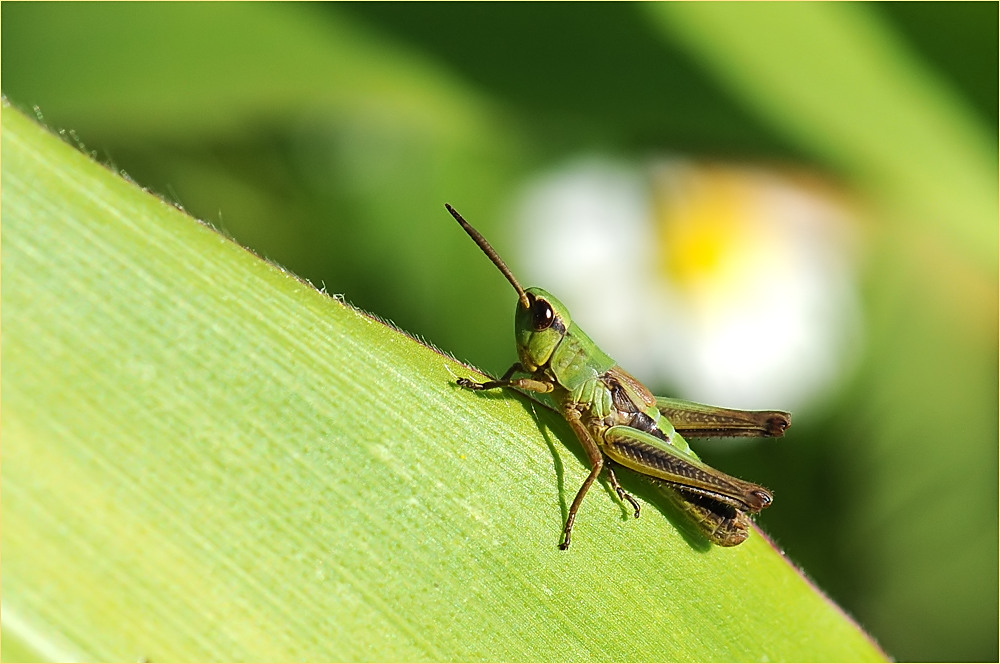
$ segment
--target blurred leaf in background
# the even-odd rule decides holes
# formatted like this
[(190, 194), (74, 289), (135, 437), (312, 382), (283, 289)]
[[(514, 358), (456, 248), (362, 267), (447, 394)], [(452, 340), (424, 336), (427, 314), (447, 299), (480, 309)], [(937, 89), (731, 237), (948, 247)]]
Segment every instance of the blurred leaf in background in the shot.
[[(768, 307), (768, 325), (800, 322), (797, 356), (752, 370), (768, 396), (768, 368), (813, 379), (787, 443), (705, 451), (706, 457), (774, 489), (778, 500), (761, 521), (792, 557), (900, 660), (995, 660), (997, 656), (997, 46), (996, 3), (567, 5), (563, 4), (5, 4), (3, 29), (4, 94), (130, 176), (302, 276), (492, 372), (512, 362), (511, 315), (515, 302), (507, 286), (448, 218), (441, 205), (450, 201), (486, 234), (524, 280), (557, 290), (580, 280), (557, 267), (588, 265), (573, 215), (539, 214), (533, 194), (580, 163), (600, 164), (611, 176), (558, 201), (607, 220), (593, 235), (625, 265), (630, 251), (664, 267), (665, 283), (685, 283), (694, 273), (715, 277), (724, 261), (693, 261), (694, 254), (730, 256), (751, 275), (786, 264), (785, 287), (824, 282), (798, 308)], [(651, 374), (659, 391), (694, 397), (706, 374), (674, 357), (655, 333), (672, 311), (668, 302), (651, 325), (641, 307), (589, 300), (584, 291), (577, 321), (610, 349), (626, 329), (644, 332), (623, 351), (638, 374), (657, 363), (675, 367)], [(752, 207), (777, 235), (768, 252), (753, 241), (732, 243)], [(771, 340), (764, 323), (742, 316), (742, 328), (713, 322), (718, 337)], [(649, 284), (652, 278), (608, 270), (598, 260), (593, 283)], [(752, 204), (775, 191), (797, 191), (798, 211)], [(741, 352), (768, 357), (788, 350), (787, 344), (746, 343)], [(716, 200), (714, 191), (728, 191), (729, 213), (684, 203)], [(697, 355), (702, 334), (690, 334), (684, 354)], [(796, 243), (787, 228), (802, 228), (809, 241)], [(715, 190), (720, 172), (735, 186)]]

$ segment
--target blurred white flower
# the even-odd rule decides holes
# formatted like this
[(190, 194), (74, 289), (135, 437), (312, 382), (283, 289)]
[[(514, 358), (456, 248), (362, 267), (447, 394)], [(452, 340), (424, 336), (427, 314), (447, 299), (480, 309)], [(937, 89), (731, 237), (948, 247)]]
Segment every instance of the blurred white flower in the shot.
[(697, 164), (677, 160), (633, 167), (606, 160), (593, 159), (574, 163), (531, 182), (518, 202), (524, 280), (550, 290), (570, 308), (575, 321), (606, 351), (645, 382), (675, 385), (681, 397), (736, 407), (798, 409), (816, 400), (850, 369), (856, 357), (860, 312), (854, 280), (854, 223), (847, 205), (817, 179), (767, 169)]

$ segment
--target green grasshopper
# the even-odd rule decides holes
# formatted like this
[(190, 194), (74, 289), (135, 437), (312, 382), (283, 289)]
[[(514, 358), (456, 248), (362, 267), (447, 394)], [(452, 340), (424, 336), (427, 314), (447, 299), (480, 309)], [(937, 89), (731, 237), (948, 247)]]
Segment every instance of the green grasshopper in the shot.
[[(778, 411), (740, 411), (657, 396), (608, 356), (573, 322), (567, 308), (548, 292), (535, 286), (524, 290), (491, 245), (451, 205), (445, 204), (450, 213), (511, 283), (519, 296), (515, 316), (515, 336), (519, 360), (499, 379), (481, 383), (465, 378), (456, 380), (459, 386), (472, 390), (507, 388), (550, 394), (582, 445), (592, 468), (569, 508), (560, 547), (569, 548), (577, 513), (590, 487), (606, 467), (610, 484), (621, 501), (630, 503), (637, 519), (641, 513), (639, 503), (620, 486), (613, 467), (618, 464), (644, 475), (664, 489), (666, 494), (709, 541), (724, 547), (739, 545), (749, 536), (750, 516), (769, 506), (774, 498), (768, 489), (723, 473), (702, 462), (689, 446), (684, 437), (780, 437), (791, 424), (789, 413)], [(528, 377), (513, 378), (519, 372)]]

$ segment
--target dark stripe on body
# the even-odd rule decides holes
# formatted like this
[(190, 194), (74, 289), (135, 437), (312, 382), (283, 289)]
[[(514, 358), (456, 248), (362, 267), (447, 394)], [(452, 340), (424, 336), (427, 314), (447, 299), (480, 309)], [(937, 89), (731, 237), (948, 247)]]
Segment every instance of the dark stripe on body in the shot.
[(604, 381), (611, 391), (613, 404), (618, 411), (632, 414), (626, 425), (650, 434), (666, 442), (670, 442), (669, 438), (658, 428), (656, 420), (640, 410), (639, 406), (630, 398), (627, 392), (618, 381), (605, 374)]
[(619, 411), (627, 413), (635, 413), (640, 411), (633, 401), (632, 401), (625, 390), (616, 380), (608, 378), (606, 373), (603, 378), (605, 382), (611, 390), (613, 403)]
[(669, 443), (670, 439), (658, 427), (655, 420), (645, 413), (637, 412), (632, 417), (628, 426), (650, 434), (664, 441)]

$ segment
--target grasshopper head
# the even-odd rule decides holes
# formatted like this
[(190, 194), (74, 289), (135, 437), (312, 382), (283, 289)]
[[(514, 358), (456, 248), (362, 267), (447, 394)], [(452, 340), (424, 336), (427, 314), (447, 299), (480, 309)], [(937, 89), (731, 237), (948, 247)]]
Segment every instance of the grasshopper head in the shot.
[(572, 321), (567, 308), (553, 296), (540, 288), (523, 289), (509, 268), (485, 238), (466, 221), (451, 205), (445, 204), (446, 209), (494, 264), (504, 275), (518, 293), (518, 302), (515, 318), (515, 335), (520, 363), (529, 372), (533, 372), (548, 362), (558, 344), (566, 334)]
[(519, 299), (515, 315), (515, 335), (520, 362), (527, 371), (532, 372), (547, 362), (558, 345), (567, 332), (572, 321), (568, 310), (560, 301), (543, 289), (532, 287), (525, 291), (526, 299)]

